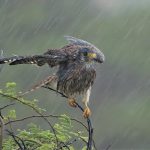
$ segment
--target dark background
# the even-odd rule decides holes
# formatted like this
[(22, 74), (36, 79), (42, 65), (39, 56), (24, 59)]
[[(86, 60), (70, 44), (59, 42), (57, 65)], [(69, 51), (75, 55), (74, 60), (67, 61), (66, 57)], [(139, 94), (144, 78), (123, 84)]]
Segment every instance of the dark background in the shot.
[[(44, 52), (49, 48), (58, 48), (63, 46), (67, 43), (63, 36), (69, 35), (83, 39), (92, 43), (102, 50), (106, 57), (106, 62), (102, 65), (97, 65), (97, 78), (92, 90), (90, 105), (92, 112), (92, 118), (97, 146), (99, 149), (107, 147), (107, 145), (112, 144), (111, 149), (118, 150), (145, 150), (150, 149), (150, 99), (149, 95), (150, 89), (150, 73), (149, 69), (150, 57), (150, 0), (91, 0), (18, 0), (0, 0), (0, 48), (4, 50), (4, 56), (11, 56), (15, 54), (20, 55), (25, 55), (40, 54)], [(46, 66), (39, 68), (32, 65), (25, 65), (11, 66), (5, 65), (0, 75), (0, 89), (4, 86), (6, 82), (16, 81), (18, 90), (25, 91), (37, 82), (43, 79), (56, 70)], [(75, 109), (69, 107), (64, 99), (57, 95), (44, 89), (40, 89), (26, 96), (31, 99), (35, 98), (39, 100), (39, 106), (47, 109), (49, 113), (56, 114), (66, 114), (72, 117), (82, 118), (81, 114)], [(18, 117), (32, 113), (26, 108), (17, 107)], [(1, 98), (1, 106), (5, 103)]]

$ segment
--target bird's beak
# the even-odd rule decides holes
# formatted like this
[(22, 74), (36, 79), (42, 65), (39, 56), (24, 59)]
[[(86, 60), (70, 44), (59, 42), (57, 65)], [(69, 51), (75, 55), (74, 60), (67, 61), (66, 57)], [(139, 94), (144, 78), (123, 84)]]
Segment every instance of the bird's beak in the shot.
[(88, 53), (88, 56), (89, 58), (94, 60), (95, 61), (99, 63), (103, 63), (105, 61), (105, 57), (103, 53), (99, 54), (95, 53)]
[(105, 57), (103, 53), (99, 54), (97, 54), (97, 58), (96, 56), (95, 61), (100, 62), (98, 63), (103, 63), (105, 61)]
[(88, 58), (93, 59), (97, 58), (97, 57), (96, 53), (91, 53), (93, 52), (87, 54)]

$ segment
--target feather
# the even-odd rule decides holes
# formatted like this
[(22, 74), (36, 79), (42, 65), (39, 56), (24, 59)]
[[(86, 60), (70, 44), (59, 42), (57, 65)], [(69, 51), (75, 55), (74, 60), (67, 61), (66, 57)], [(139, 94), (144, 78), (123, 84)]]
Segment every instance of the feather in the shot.
[(35, 64), (39, 66), (41, 66), (45, 64), (46, 63), (47, 63), (51, 66), (53, 66), (57, 65), (61, 62), (65, 60), (66, 60), (64, 56), (50, 55), (36, 55), (32, 56), (15, 56), (8, 58), (0, 58), (0, 64), (9, 63), (9, 65), (25, 64)]
[(49, 76), (35, 85), (30, 89), (27, 91), (21, 94), (20, 96), (22, 96), (29, 93), (30, 92), (32, 92), (40, 88), (41, 88), (41, 87), (46, 85), (51, 86), (53, 82), (57, 82), (58, 79), (56, 75), (51, 75), (53, 76)]
[(94, 45), (88, 42), (81, 39), (76, 38), (71, 36), (64, 36), (67, 41), (71, 44), (79, 45), (84, 46), (96, 47)]

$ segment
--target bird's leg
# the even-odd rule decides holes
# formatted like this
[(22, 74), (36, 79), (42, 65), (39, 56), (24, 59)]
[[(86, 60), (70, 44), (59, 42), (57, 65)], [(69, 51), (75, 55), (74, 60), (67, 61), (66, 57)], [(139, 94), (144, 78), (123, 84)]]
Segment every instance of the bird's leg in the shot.
[(68, 102), (71, 107), (77, 107), (76, 100), (73, 98), (68, 98)]
[(88, 108), (88, 104), (90, 96), (91, 90), (91, 86), (84, 95), (83, 100), (82, 100), (85, 106), (83, 114), (84, 118), (88, 118), (91, 114), (91, 111), (89, 107)]

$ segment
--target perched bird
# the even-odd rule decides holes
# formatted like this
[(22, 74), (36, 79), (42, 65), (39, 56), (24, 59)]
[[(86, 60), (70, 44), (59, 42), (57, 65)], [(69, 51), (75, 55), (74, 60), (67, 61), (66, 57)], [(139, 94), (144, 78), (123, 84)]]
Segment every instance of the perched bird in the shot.
[[(0, 64), (9, 63), (9, 65), (26, 64), (35, 64), (39, 66), (43, 66), (43, 65), (47, 64), (51, 67), (53, 67), (58, 66), (58, 70), (56, 74), (48, 77), (47, 79), (43, 80), (40, 84), (40, 86), (47, 85), (51, 85), (52, 82), (55, 82), (57, 85), (57, 90), (61, 92), (67, 96), (68, 98), (69, 104), (74, 107), (76, 107), (76, 99), (79, 94), (83, 97), (84, 109), (83, 115), (86, 119), (91, 113), (91, 112), (88, 106), (89, 99), (91, 91), (91, 88), (94, 82), (96, 75), (96, 71), (94, 67), (94, 62), (103, 63), (105, 59), (105, 57), (103, 53), (97, 48), (93, 45), (86, 41), (69, 36), (65, 36), (65, 37), (69, 43), (69, 44), (61, 48), (57, 49), (48, 49), (48, 51), (43, 54), (39, 55), (27, 56), (15, 56), (8, 58), (0, 58)], [(39, 86), (35, 86), (35, 88), (37, 87)]]

